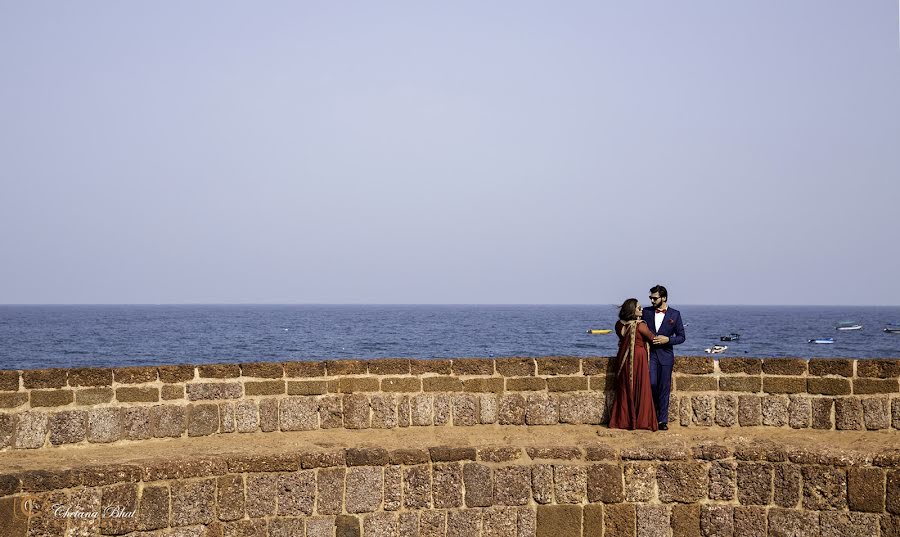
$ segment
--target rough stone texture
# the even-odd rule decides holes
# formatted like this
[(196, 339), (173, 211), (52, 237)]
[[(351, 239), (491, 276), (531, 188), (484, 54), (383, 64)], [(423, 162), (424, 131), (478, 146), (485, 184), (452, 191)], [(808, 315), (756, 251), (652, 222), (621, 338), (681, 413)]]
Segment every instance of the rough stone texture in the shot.
[(517, 537), (536, 537), (537, 527), (537, 521), (536, 510), (529, 507), (524, 507), (517, 510)]
[(83, 411), (66, 411), (52, 414), (48, 421), (48, 426), (50, 434), (49, 438), (51, 443), (55, 445), (82, 442), (86, 437), (87, 412)]
[(691, 405), (692, 415), (691, 420), (694, 425), (705, 426), (712, 426), (714, 420), (713, 403), (714, 397), (709, 395), (695, 395), (691, 397)]
[(707, 496), (708, 484), (708, 472), (703, 464), (693, 463), (681, 463), (674, 462), (660, 464), (656, 471), (656, 477), (660, 501), (666, 502), (693, 503)]
[(317, 470), (317, 477), (316, 512), (319, 514), (340, 514), (343, 509), (344, 483), (346, 472), (346, 468), (324, 468)]
[(472, 426), (478, 424), (478, 396), (471, 394), (455, 394), (451, 396), (452, 408), (452, 420), (454, 426)]
[(254, 401), (239, 401), (234, 406), (233, 414), (234, 426), (237, 431), (241, 433), (255, 432), (259, 427), (259, 414), (257, 406)]
[(598, 502), (607, 503), (618, 503), (624, 501), (623, 473), (622, 468), (617, 464), (596, 464), (588, 467), (587, 478), (587, 487), (588, 501), (592, 503)]
[(43, 407), (55, 407), (68, 405), (74, 401), (74, 392), (70, 390), (61, 389), (63, 390), (35, 390), (30, 392), (30, 403), (32, 408)]
[(672, 537), (700, 537), (700, 506), (695, 504), (676, 504), (672, 506), (670, 518), (670, 523), (672, 531)]
[(809, 398), (799, 395), (792, 395), (789, 397), (788, 412), (788, 423), (790, 427), (795, 429), (804, 428), (809, 428), (811, 425), (811, 404)]
[[(102, 489), (102, 495), (101, 504), (104, 509), (113, 505), (113, 509), (120, 508), (124, 512), (136, 512), (138, 507), (137, 486), (129, 483), (109, 486)], [(137, 530), (137, 519), (131, 516), (115, 517), (100, 517), (100, 529), (102, 534), (120, 535)]]
[(117, 408), (96, 408), (88, 411), (88, 428), (87, 437), (90, 442), (99, 443), (106, 443), (113, 442), (122, 438), (123, 434), (123, 427), (121, 410)]
[(850, 380), (842, 378), (807, 378), (807, 393), (811, 394), (834, 395), (848, 395), (852, 392)]
[(312, 514), (316, 490), (315, 473), (312, 469), (299, 472), (280, 474), (277, 481), (277, 516), (299, 516)]
[(882, 537), (900, 537), (900, 516), (882, 515), (880, 527)]
[[(12, 370), (0, 370), (0, 391), (18, 391), (20, 384), (18, 371)], [(71, 370), (71, 373), (76, 373), (80, 370)], [(73, 383), (72, 386), (79, 385)]]
[(806, 360), (798, 358), (767, 358), (763, 360), (762, 367), (763, 373), (770, 375), (803, 375), (807, 370), (807, 364)]
[(742, 373), (752, 375), (759, 375), (762, 371), (762, 360), (755, 358), (720, 358), (718, 361), (720, 372), (729, 374)]
[(287, 382), (286, 391), (288, 395), (301, 395), (305, 396), (318, 395), (323, 395), (328, 393), (328, 382), (324, 380), (316, 380), (312, 381), (291, 381)]
[(320, 425), (322, 429), (340, 428), (343, 427), (343, 415), (341, 397), (333, 396), (320, 398), (319, 403)]
[(614, 504), (604, 506), (604, 536), (609, 537), (634, 537), (636, 534), (636, 513), (634, 504)]
[(242, 384), (237, 382), (213, 382), (211, 383), (190, 383), (186, 384), (186, 392), (188, 399), (193, 401), (200, 400), (239, 399), (242, 395)]
[(109, 388), (100, 387), (102, 388), (89, 388), (76, 391), (75, 396), (76, 404), (84, 406), (89, 405), (96, 405), (111, 402), (113, 395), (113, 390)]
[(748, 392), (755, 393), (761, 391), (762, 387), (762, 378), (758, 376), (721, 376), (719, 382), (719, 390), (725, 392), (725, 391), (736, 392)]
[(738, 500), (743, 505), (766, 505), (771, 501), (772, 491), (773, 472), (772, 465), (767, 463), (744, 463), (742, 462), (737, 464), (737, 482)]
[(132, 407), (122, 409), (122, 418), (123, 422), (124, 438), (130, 440), (142, 440), (152, 438), (151, 412), (149, 407)]
[(442, 511), (433, 511), (427, 510), (421, 512), (419, 531), (419, 537), (446, 537), (446, 514)]
[(538, 464), (531, 467), (532, 494), (535, 502), (539, 504), (548, 504), (553, 502), (554, 491), (553, 466), (549, 464)]
[(180, 437), (186, 430), (187, 419), (185, 407), (181, 406), (167, 405), (153, 406), (150, 411), (150, 422), (151, 433), (154, 438), (173, 437)]
[(21, 373), (23, 385), (26, 389), (38, 389), (61, 388), (65, 386), (67, 381), (67, 369), (41, 369), (39, 370), (26, 370)]
[(425, 465), (406, 468), (403, 471), (403, 482), (404, 492), (403, 497), (405, 507), (412, 509), (426, 509), (430, 506), (431, 492), (431, 475), (430, 468)]
[[(4, 414), (0, 414), (0, 449), (10, 446), (13, 441), (13, 437), (15, 433), (18, 419), (17, 415)], [(3, 496), (2, 492), (0, 492), (0, 496)]]
[(769, 537), (819, 537), (819, 513), (777, 508), (770, 508), (768, 516)]
[(434, 425), (438, 426), (449, 425), (451, 418), (451, 400), (449, 395), (445, 394), (439, 394), (434, 396)]
[(734, 499), (736, 478), (736, 464), (732, 462), (716, 461), (711, 464), (709, 468), (709, 490), (708, 495), (710, 499), (717, 500), (730, 500)]
[(399, 521), (396, 514), (390, 513), (377, 513), (368, 515), (363, 518), (363, 534), (367, 537), (399, 537)]
[(789, 394), (802, 393), (806, 392), (807, 386), (806, 379), (801, 377), (763, 377), (763, 391), (772, 394)]
[(302, 453), (300, 459), (301, 467), (305, 469), (341, 466), (346, 466), (345, 450), (333, 450), (331, 451)]
[(495, 395), (481, 395), (479, 401), (479, 423), (484, 424), (492, 424), (497, 422), (499, 413), (499, 397)]
[(816, 466), (805, 466), (802, 471), (803, 481), (803, 499), (802, 504), (805, 509), (812, 510), (826, 510), (843, 509), (847, 507), (847, 499), (845, 493), (847, 486), (846, 474), (843, 469)]
[[(349, 515), (338, 515), (335, 519), (334, 525), (335, 535), (338, 537), (361, 537), (361, 532), (360, 523), (357, 517)], [(321, 529), (321, 537), (331, 537), (330, 527)], [(312, 537), (308, 527), (307, 532), (307, 537)]]
[(780, 464), (775, 466), (774, 470), (773, 489), (774, 494), (773, 500), (776, 505), (786, 508), (796, 508), (801, 498), (800, 477), (800, 468), (792, 465)]
[(864, 423), (866, 430), (872, 430), (886, 429), (890, 428), (890, 419), (889, 402), (887, 398), (868, 398), (862, 400)]
[(427, 426), (433, 424), (433, 396), (425, 394), (413, 396), (410, 401), (411, 423), (415, 426)]
[(720, 394), (715, 397), (715, 424), (721, 427), (733, 427), (737, 420), (737, 397), (730, 394)]
[(873, 536), (878, 534), (879, 521), (878, 517), (869, 514), (857, 513), (844, 513), (824, 512), (820, 514), (820, 523), (821, 537)]
[[(95, 488), (87, 488), (73, 491), (69, 500), (69, 505), (71, 512), (93, 513), (102, 511), (102, 490)], [(69, 520), (69, 527), (66, 537), (80, 537), (99, 534), (99, 520), (90, 518), (74, 518)], [(168, 525), (168, 502), (166, 496), (165, 510), (163, 517), (163, 521)], [(145, 487), (142, 497), (142, 503), (147, 494), (147, 488)], [(138, 518), (137, 526), (140, 530), (140, 519)], [(4, 534), (0, 527), (0, 535)]]
[(636, 521), (637, 535), (644, 537), (669, 537), (670, 520), (669, 509), (666, 505), (654, 505), (640, 505), (636, 506)]
[(737, 537), (767, 537), (767, 512), (765, 508), (761, 507), (743, 507), (735, 506), (733, 510), (733, 517), (734, 535)]
[(762, 420), (761, 407), (761, 402), (760, 397), (751, 395), (742, 395), (738, 397), (738, 421), (741, 426), (753, 426), (760, 425)]
[(481, 525), (481, 512), (478, 510), (465, 510), (463, 511), (454, 511), (448, 512), (447, 519), (447, 537), (470, 537), (474, 535), (480, 535)]
[(605, 396), (602, 394), (576, 394), (572, 395), (563, 395), (559, 397), (559, 423), (585, 424), (600, 424), (605, 410)]
[(319, 427), (318, 419), (319, 403), (313, 397), (289, 397), (281, 399), (279, 406), (279, 416), (280, 430), (285, 431), (313, 430)]
[(559, 422), (559, 411), (556, 397), (542, 394), (528, 394), (526, 401), (526, 423), (529, 425), (551, 425)]
[(450, 463), (448, 464), (434, 464), (432, 468), (432, 500), (435, 508), (448, 508), (459, 507), (463, 505), (462, 490), (463, 477), (462, 472), (462, 466), (458, 463)]
[(158, 372), (159, 380), (165, 383), (178, 383), (188, 381), (195, 378), (195, 367), (192, 365), (169, 365), (167, 366), (160, 366), (157, 368)]
[(853, 360), (843, 359), (818, 359), (814, 358), (809, 361), (808, 367), (810, 375), (821, 376), (832, 375), (836, 376), (849, 377), (853, 377)]
[(652, 464), (638, 463), (628, 463), (624, 465), (623, 473), (624, 479), (624, 492), (625, 500), (629, 502), (643, 502), (651, 500), (655, 483), (655, 479), (656, 471)]
[(555, 498), (557, 504), (580, 504), (586, 499), (586, 491), (587, 475), (586, 468), (581, 466), (558, 465), (554, 467), (554, 478)]
[(680, 397), (678, 407), (674, 407), (670, 403), (670, 417), (676, 408), (677, 408), (677, 420), (680, 425), (685, 427), (691, 425), (692, 417), (691, 400), (689, 396)]
[(482, 537), (516, 537), (517, 529), (518, 511), (506, 508), (493, 508), (483, 510), (482, 519)]
[(196, 404), (187, 406), (187, 419), (188, 423), (187, 430), (189, 436), (206, 436), (214, 434), (218, 431), (219, 422), (218, 405), (211, 403), (205, 404)]
[(386, 511), (398, 511), (402, 506), (402, 469), (398, 466), (389, 466), (384, 469), (384, 500), (383, 509)]
[(700, 524), (701, 534), (705, 537), (731, 537), (735, 535), (734, 532), (733, 507), (725, 505), (702, 505), (700, 511)]
[(880, 513), (884, 511), (886, 491), (885, 486), (885, 473), (883, 469), (877, 468), (849, 468), (847, 474), (848, 507), (853, 511)]
[(321, 377), (326, 375), (326, 362), (314, 362), (294, 361), (292, 362), (283, 362), (282, 364), (284, 371), (286, 377)]
[(895, 429), (900, 429), (900, 398), (893, 398), (891, 404), (891, 413), (892, 427)]
[(860, 399), (855, 397), (843, 397), (835, 399), (835, 427), (839, 430), (860, 430), (864, 429), (863, 409)]
[(185, 526), (193, 524), (209, 524), (214, 518), (216, 485), (214, 479), (204, 479), (197, 481), (188, 481), (180, 480), (171, 482), (171, 509), (172, 525), (177, 526)]
[(399, 398), (397, 406), (397, 421), (399, 427), (409, 427), (411, 423), (410, 404), (410, 397), (405, 395)]
[(243, 518), (245, 510), (244, 485), (243, 475), (230, 475), (217, 478), (217, 496), (218, 516), (219, 520), (226, 521), (237, 520)]
[(468, 463), (463, 466), (463, 474), (465, 486), (465, 505), (468, 507), (486, 507), (492, 505), (493, 495), (492, 475), (490, 467), (477, 463)]
[(787, 424), (789, 417), (788, 413), (789, 399), (783, 396), (764, 396), (761, 401), (762, 419), (762, 425), (769, 426), (780, 427)]
[(277, 475), (269, 473), (251, 473), (246, 476), (246, 512), (249, 517), (261, 517), (275, 514), (275, 503), (277, 495)]
[(886, 488), (887, 488), (886, 501), (886, 510), (891, 513), (896, 514), (900, 514), (900, 470), (894, 470), (887, 473)]
[(370, 409), (369, 400), (366, 395), (358, 394), (344, 395), (342, 401), (343, 411), (344, 427), (351, 429), (365, 429), (370, 427)]
[(371, 424), (372, 428), (383, 429), (392, 429), (398, 427), (397, 398), (392, 395), (373, 395), (370, 400), (370, 404), (372, 413), (371, 418)]
[(880, 378), (887, 379), (900, 377), (900, 360), (857, 360), (857, 376), (861, 377)]
[(419, 537), (419, 513), (414, 511), (399, 513), (399, 533), (400, 537)]
[(29, 397), (27, 393), (0, 393), (0, 408), (15, 408), (26, 404)]
[(495, 360), (496, 371), (501, 375), (505, 377), (524, 376), (534, 376), (536, 366), (534, 358), (522, 357), (513, 357), (511, 358), (500, 358)]
[(352, 467), (347, 469), (345, 499), (347, 512), (353, 513), (374, 512), (381, 506), (383, 499), (383, 470), (379, 467)]
[(812, 427), (816, 429), (832, 429), (833, 427), (832, 413), (833, 403), (833, 399), (829, 398), (814, 398), (812, 401)]
[(582, 528), (582, 515), (580, 506), (558, 505), (539, 505), (537, 508), (537, 529), (536, 533), (537, 537), (581, 536)]
[(531, 497), (530, 469), (527, 467), (505, 467), (501, 468), (497, 468), (494, 473), (494, 504), (512, 506), (523, 505), (527, 504)]
[(500, 401), (499, 422), (502, 425), (524, 425), (526, 413), (525, 399), (522, 395), (516, 394), (503, 395)]

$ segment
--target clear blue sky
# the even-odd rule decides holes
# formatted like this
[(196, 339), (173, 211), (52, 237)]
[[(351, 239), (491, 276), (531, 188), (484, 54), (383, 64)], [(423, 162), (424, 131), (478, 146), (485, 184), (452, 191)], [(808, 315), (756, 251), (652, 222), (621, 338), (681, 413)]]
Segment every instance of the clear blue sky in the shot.
[(672, 304), (900, 304), (900, 41), (896, 1), (652, 2), (61, 2), (0, 2), (0, 303), (608, 303), (639, 296), (658, 281), (669, 286)]

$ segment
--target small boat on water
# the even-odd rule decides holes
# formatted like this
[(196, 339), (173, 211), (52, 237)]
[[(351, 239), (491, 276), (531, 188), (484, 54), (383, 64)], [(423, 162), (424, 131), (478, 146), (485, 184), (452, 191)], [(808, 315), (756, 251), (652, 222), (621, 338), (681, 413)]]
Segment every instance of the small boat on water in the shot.
[(724, 336), (720, 336), (720, 341), (727, 342), (735, 341), (739, 341), (740, 337), (741, 337), (740, 334), (736, 333), (731, 333), (731, 334)]
[(886, 333), (900, 333), (900, 325), (888, 325), (882, 330)]
[(587, 333), (592, 335), (607, 334), (611, 333), (613, 331), (610, 329), (589, 329), (588, 328)]
[(842, 321), (836, 326), (836, 330), (843, 331), (862, 330), (863, 326), (857, 323), (849, 321)]
[(834, 339), (830, 337), (826, 337), (828, 338), (820, 338), (810, 339), (809, 338), (808, 343), (822, 344), (832, 344), (834, 343)]
[(717, 354), (722, 353), (729, 348), (728, 347), (728, 346), (716, 344), (709, 348), (704, 349), (704, 351), (708, 354)]

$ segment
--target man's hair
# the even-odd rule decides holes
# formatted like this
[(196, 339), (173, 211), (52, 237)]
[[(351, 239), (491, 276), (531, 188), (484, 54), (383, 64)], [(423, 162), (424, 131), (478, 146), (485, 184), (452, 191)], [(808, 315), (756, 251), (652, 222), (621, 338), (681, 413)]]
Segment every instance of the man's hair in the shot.
[(668, 299), (667, 298), (667, 291), (665, 287), (661, 285), (657, 284), (659, 285), (656, 285), (650, 289), (650, 293), (658, 293), (660, 297)]

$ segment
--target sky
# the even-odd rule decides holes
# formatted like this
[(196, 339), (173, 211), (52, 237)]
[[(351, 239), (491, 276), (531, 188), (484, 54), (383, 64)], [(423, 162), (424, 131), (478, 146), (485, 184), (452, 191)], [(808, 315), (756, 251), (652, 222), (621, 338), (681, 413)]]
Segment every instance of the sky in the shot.
[(667, 285), (671, 304), (900, 304), (898, 229), (900, 182), (900, 34), (897, 2), (840, 0), (635, 2), (431, 1), (353, 2), (64, 2), (0, 0), (0, 304), (120, 303), (597, 304), (643, 296), (654, 283)]

